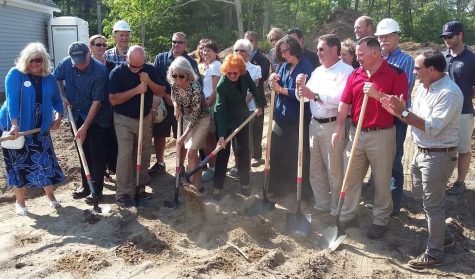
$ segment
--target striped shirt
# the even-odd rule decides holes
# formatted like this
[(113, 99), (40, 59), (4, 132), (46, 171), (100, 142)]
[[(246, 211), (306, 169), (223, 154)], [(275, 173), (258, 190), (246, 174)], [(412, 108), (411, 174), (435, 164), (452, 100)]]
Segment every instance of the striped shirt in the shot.
[(408, 107), (411, 100), (411, 93), (413, 89), (415, 82), (415, 76), (413, 72), (414, 70), (414, 60), (411, 56), (404, 52), (398, 47), (392, 52), (387, 56), (383, 56), (389, 64), (399, 68), (404, 71), (407, 76), (408, 80)]
[(111, 62), (115, 64), (115, 66), (117, 66), (126, 62), (126, 54), (128, 50), (128, 48), (124, 50), (124, 54), (121, 54), (118, 52), (116, 47), (113, 48), (109, 49), (104, 53), (104, 55), (106, 61)]

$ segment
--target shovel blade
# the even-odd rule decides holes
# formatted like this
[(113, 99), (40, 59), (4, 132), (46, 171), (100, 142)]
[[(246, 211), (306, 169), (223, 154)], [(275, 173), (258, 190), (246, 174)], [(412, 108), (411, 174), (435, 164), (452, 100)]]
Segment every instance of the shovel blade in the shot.
[(251, 206), (251, 207), (246, 210), (246, 214), (249, 216), (254, 216), (258, 215), (265, 214), (271, 211), (275, 208), (275, 202), (269, 200), (261, 199), (256, 199), (252, 205)]
[(339, 231), (338, 227), (334, 226), (328, 228), (323, 232), (322, 237), (318, 244), (319, 247), (323, 249), (331, 249), (332, 251), (336, 250), (346, 237), (346, 233), (342, 232), (341, 230)]
[(164, 201), (164, 203), (165, 207), (172, 208), (176, 208), (180, 206), (182, 204), (177, 200), (172, 200), (170, 201)]
[(311, 216), (310, 214), (303, 214), (299, 212), (295, 213), (288, 213), (286, 214), (286, 218), (285, 231), (290, 234), (294, 234), (300, 236), (308, 236), (309, 232), (310, 232)]

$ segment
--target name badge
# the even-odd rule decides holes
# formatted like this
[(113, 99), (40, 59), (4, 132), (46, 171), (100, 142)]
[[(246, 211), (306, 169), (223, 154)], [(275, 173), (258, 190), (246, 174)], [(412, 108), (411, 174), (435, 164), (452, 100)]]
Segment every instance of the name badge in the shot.
[(33, 84), (29, 81), (24, 81), (24, 83), (23, 83), (25, 87), (29, 87)]

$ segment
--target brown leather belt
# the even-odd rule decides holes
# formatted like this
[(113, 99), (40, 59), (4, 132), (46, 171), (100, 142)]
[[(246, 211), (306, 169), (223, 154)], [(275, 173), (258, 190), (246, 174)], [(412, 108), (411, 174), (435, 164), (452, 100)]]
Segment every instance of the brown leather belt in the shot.
[(417, 147), (419, 151), (420, 152), (424, 153), (439, 152), (447, 152), (454, 151), (458, 148), (455, 146), (456, 147), (440, 148), (424, 148), (419, 146)]
[(318, 123), (322, 124), (332, 122), (337, 120), (337, 117), (322, 118), (318, 118), (314, 117), (312, 118), (318, 122)]
[[(390, 127), (386, 127), (382, 128), (384, 127), (373, 126), (375, 127), (361, 128), (362, 133), (363, 132), (371, 132), (380, 130), (389, 129), (393, 127), (393, 126)], [(356, 125), (353, 121), (352, 123), (353, 127), (357, 127), (357, 123)]]

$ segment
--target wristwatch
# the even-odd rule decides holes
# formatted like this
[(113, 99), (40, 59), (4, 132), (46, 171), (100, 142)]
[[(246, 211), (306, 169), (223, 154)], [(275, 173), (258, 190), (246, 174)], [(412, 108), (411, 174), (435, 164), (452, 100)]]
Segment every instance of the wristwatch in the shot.
[(315, 93), (314, 96), (314, 101), (317, 102), (321, 102), (321, 101), (320, 97), (318, 93)]
[(406, 109), (404, 109), (401, 113), (401, 118), (404, 118), (408, 116), (410, 111)]

